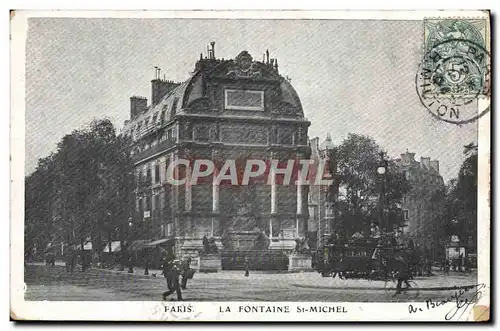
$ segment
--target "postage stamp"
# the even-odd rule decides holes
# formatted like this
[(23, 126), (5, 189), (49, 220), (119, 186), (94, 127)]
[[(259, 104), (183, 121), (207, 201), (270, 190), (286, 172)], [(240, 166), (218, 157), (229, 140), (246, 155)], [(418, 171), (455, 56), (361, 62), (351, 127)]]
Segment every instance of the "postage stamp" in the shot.
[[(491, 66), (489, 38), (487, 26), (490, 22), (486, 19), (455, 19), (424, 20), (424, 57), (416, 79), (417, 89), (422, 103), (430, 112), (435, 117), (448, 122), (460, 124), (474, 121), (489, 110), (489, 101), (491, 85)], [(487, 100), (486, 107), (478, 112), (477, 99)]]
[(12, 96), (11, 123), (11, 318), (15, 320), (75, 320), (188, 322), (195, 321), (449, 321), (490, 321), (490, 102), (492, 93), (490, 13), (486, 11), (194, 11), (11, 11)]

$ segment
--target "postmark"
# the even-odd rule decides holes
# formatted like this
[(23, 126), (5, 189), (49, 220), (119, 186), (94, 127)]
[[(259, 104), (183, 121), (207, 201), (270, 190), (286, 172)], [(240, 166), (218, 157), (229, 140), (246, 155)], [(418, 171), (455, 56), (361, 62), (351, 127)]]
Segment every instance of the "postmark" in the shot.
[(491, 83), (491, 60), (485, 36), (481, 31), (486, 25), (486, 21), (449, 20), (441, 21), (424, 21), (425, 33), (424, 56), (416, 75), (415, 82), (418, 96), (423, 106), (435, 117), (443, 121), (455, 124), (463, 124), (473, 122), (490, 110), (489, 103)]

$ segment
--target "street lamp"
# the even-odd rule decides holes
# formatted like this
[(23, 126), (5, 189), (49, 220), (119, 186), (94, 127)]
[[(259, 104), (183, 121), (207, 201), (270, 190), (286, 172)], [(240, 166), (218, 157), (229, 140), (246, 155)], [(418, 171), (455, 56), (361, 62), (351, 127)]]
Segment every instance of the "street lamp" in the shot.
[(129, 218), (128, 229), (128, 236), (129, 243), (127, 246), (127, 251), (128, 249), (127, 256), (127, 262), (129, 266), (128, 273), (132, 273), (134, 272), (132, 262), (132, 252), (130, 248), (131, 248), (131, 235), (133, 223)]
[(383, 166), (379, 166), (377, 169), (378, 174), (383, 175), (386, 173), (386, 168)]
[(387, 224), (386, 224), (384, 215), (385, 203), (385, 182), (387, 170), (387, 161), (384, 156), (383, 150), (380, 154), (381, 160), (379, 165), (377, 168), (377, 173), (381, 176), (380, 181), (379, 204), (379, 223), (384, 233), (388, 232)]

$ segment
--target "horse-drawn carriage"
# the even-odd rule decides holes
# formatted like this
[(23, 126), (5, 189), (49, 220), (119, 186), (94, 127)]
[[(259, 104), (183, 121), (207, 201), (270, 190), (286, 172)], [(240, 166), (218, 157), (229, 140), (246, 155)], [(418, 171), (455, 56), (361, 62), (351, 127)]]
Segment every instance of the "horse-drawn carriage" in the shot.
[(340, 242), (327, 244), (320, 248), (315, 255), (314, 267), (323, 277), (356, 278), (375, 280), (384, 280), (393, 270), (394, 262), (396, 258), (402, 258), (411, 270), (416, 260), (416, 252), (405, 247), (388, 243), (382, 243), (377, 240), (366, 239), (362, 240)]

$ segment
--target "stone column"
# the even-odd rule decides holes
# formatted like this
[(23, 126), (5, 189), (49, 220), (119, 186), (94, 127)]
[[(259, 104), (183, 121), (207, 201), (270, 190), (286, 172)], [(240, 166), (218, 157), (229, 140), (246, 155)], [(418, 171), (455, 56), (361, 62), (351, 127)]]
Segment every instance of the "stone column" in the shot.
[[(272, 179), (271, 186), (271, 207), (270, 209), (271, 217), (269, 221), (270, 223), (270, 238), (272, 239), (273, 235), (272, 228), (272, 223), (276, 213), (277, 213), (277, 187), (275, 177), (275, 169), (271, 166), (270, 170), (269, 175)], [(270, 156), (271, 162), (272, 165), (272, 160), (277, 156), (275, 152), (271, 152)]]
[[(270, 170), (270, 175), (272, 179), (271, 188), (271, 214), (273, 214), (277, 213), (277, 187), (275, 177), (275, 170), (272, 166)], [(272, 151), (271, 156), (271, 160), (272, 160), (276, 157), (276, 153)]]
[[(212, 188), (213, 197), (212, 206), (212, 210), (215, 214), (219, 212), (219, 186), (213, 179)], [(216, 166), (217, 168), (218, 161), (217, 163), (218, 157), (218, 151), (214, 150), (212, 152), (212, 160)], [(213, 176), (214, 180), (215, 178), (218, 174), (218, 170), (216, 167), (214, 170)]]
[[(191, 212), (192, 208), (192, 186), (190, 182), (191, 178), (191, 166), (187, 166), (189, 167), (186, 167), (186, 172), (185, 195), (185, 211), (187, 212)], [(185, 156), (186, 156), (190, 155), (188, 151), (186, 151)]]
[[(297, 172), (297, 206), (296, 227), (296, 237), (299, 237), (300, 233), (299, 224), (300, 224), (299, 219), (304, 217), (303, 216), (303, 195), (304, 187), (302, 177), (302, 170), (300, 167)], [(297, 156), (297, 160), (303, 159), (304, 155), (301, 153), (297, 153), (296, 156)]]

